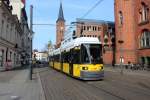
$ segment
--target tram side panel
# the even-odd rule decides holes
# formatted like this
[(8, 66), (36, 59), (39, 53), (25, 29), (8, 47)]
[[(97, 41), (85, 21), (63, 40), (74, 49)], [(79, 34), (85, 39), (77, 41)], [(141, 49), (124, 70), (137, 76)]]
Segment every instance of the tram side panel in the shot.
[(51, 54), (49, 57), (49, 67), (53, 67), (53, 56)]
[(54, 56), (54, 68), (57, 70), (61, 70), (60, 55), (61, 54), (58, 54)]
[(61, 56), (62, 54), (62, 64), (63, 62), (62, 67), (62, 71), (67, 74), (71, 73), (68, 71), (70, 70), (69, 67), (69, 52), (62, 52)]

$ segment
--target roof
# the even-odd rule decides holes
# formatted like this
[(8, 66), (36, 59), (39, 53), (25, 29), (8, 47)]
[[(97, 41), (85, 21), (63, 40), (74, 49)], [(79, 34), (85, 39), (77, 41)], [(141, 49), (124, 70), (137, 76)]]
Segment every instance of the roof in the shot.
[(67, 51), (74, 47), (79, 46), (82, 44), (101, 44), (101, 42), (97, 39), (99, 38), (93, 37), (81, 37), (77, 38), (73, 40), (61, 45), (61, 51), (67, 50), (65, 51)]
[(63, 12), (62, 3), (60, 3), (60, 5), (58, 17), (57, 21), (65, 21)]
[(112, 21), (107, 21), (101, 20), (89, 19), (85, 19), (77, 18), (76, 21), (79, 22), (89, 23), (96, 24), (114, 24), (114, 22)]
[(50, 52), (49, 53), (50, 56), (59, 54), (64, 51), (68, 51), (73, 48), (76, 47), (80, 46), (82, 44), (101, 44), (101, 42), (97, 39), (99, 38), (93, 37), (80, 37), (78, 38), (77, 38), (69, 42), (64, 43), (66, 44), (61, 44), (60, 48), (54, 50)]

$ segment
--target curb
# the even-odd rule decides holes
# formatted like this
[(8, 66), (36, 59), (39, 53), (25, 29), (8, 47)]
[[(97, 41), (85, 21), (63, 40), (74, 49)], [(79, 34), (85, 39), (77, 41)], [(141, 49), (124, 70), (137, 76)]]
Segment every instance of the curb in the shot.
[(36, 70), (38, 79), (40, 86), (41, 93), (40, 96), (40, 100), (46, 100), (43, 88), (41, 81), (41, 80), (38, 70), (37, 72)]
[[(143, 72), (145, 71), (141, 72), (143, 71), (137, 71), (125, 70), (124, 68), (124, 74), (129, 75), (135, 75), (147, 77), (150, 77), (150, 73), (147, 71)], [(105, 68), (105, 71), (109, 71), (117, 73), (119, 73), (121, 69), (115, 68), (117, 69), (113, 68), (115, 69), (109, 68)]]

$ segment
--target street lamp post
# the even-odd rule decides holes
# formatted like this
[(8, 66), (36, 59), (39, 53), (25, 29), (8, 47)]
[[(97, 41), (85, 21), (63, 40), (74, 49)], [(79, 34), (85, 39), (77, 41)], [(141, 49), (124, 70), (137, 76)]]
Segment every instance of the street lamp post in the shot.
[(120, 45), (120, 62), (121, 72), (120, 72), (122, 76), (123, 74), (123, 64), (124, 60), (123, 55), (123, 51), (122, 44), (125, 42), (122, 40), (118, 40), (118, 42)]
[(30, 49), (31, 49), (30, 51), (31, 55), (30, 53), (30, 58), (29, 61), (30, 59), (29, 70), (29, 77), (31, 81), (32, 79), (32, 71), (33, 73), (32, 64), (32, 44), (33, 30), (33, 5), (31, 5), (30, 8), (30, 32), (29, 36), (31, 44), (30, 45)]

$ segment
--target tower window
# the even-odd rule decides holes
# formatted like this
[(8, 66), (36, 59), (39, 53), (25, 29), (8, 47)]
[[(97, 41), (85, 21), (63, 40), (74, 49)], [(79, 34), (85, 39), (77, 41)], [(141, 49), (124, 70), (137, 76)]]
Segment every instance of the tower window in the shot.
[(142, 7), (139, 12), (140, 16), (140, 22), (143, 22), (148, 20), (148, 14), (149, 10), (148, 6), (144, 3), (140, 4), (142, 5)]
[(119, 11), (119, 24), (122, 25), (123, 23), (123, 15), (122, 11)]

